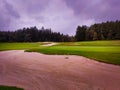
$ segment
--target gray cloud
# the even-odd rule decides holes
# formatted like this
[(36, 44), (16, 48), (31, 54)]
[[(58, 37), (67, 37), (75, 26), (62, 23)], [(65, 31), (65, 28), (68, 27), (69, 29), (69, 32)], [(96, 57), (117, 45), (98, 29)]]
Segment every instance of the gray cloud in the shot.
[(74, 10), (75, 14), (80, 16), (83, 15), (87, 18), (94, 18), (96, 22), (110, 20), (115, 20), (120, 19), (120, 14), (119, 10), (120, 6), (120, 1), (118, 0), (75, 0), (77, 1), (73, 0), (69, 0), (71, 1), (65, 0), (67, 5), (72, 9)]
[(12, 6), (13, 5), (11, 5), (5, 1), (3, 0), (1, 0), (0, 3), (1, 3), (0, 10), (1, 11), (0, 16), (0, 28), (3, 29), (7, 29), (8, 30), (11, 26), (10, 25), (12, 20), (19, 18), (19, 14), (15, 11), (14, 10)]
[(20, 28), (34, 26), (38, 26), (36, 27), (40, 28), (43, 26), (45, 26), (47, 28), (51, 28), (55, 31), (59, 31), (63, 33), (67, 33), (73, 35), (77, 26), (77, 25), (81, 25), (85, 24), (86, 25), (90, 25), (96, 22), (100, 22), (108, 20), (113, 20), (120, 19), (120, 14), (119, 10), (120, 6), (120, 1), (118, 0), (0, 0), (0, 11), (3, 13), (0, 13), (0, 30), (14, 30)]

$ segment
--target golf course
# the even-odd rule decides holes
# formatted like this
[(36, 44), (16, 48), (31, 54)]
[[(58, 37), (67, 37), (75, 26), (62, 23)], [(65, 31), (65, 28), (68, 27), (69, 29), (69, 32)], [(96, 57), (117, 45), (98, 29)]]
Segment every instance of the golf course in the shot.
[(119, 40), (115, 41), (93, 41), (77, 42), (70, 42), (56, 43), (56, 45), (45, 47), (44, 44), (48, 44), (53, 42), (44, 43), (44, 42), (28, 43), (0, 43), (0, 51), (9, 50), (24, 50), (28, 52), (35, 52), (47, 54), (60, 55), (77, 55), (82, 56), (93, 59), (99, 61), (112, 64), (120, 65), (120, 41)]
[(0, 0), (0, 54), (0, 90), (120, 90), (120, 9), (120, 0)]
[(120, 89), (119, 85), (120, 81), (119, 75), (120, 77), (120, 41), (118, 40), (113, 40), (111, 41), (95, 41), (73, 42), (47, 42), (21, 43), (0, 43), (0, 86), (0, 90), (74, 90), (118, 90)]

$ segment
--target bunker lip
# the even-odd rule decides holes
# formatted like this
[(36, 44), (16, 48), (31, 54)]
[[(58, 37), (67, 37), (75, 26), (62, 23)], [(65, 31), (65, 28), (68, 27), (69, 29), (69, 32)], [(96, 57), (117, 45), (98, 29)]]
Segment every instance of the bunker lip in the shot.
[[(19, 87), (23, 88), (26, 90), (120, 90), (120, 84), (119, 86), (120, 80), (120, 66), (110, 65), (112, 64), (107, 64), (95, 61), (81, 56), (69, 55), (47, 55), (39, 53), (33, 52), (24, 52), (24, 50), (13, 50), (9, 51), (1, 51), (0, 54), (0, 85), (16, 86)], [(67, 60), (66, 58), (67, 56)]]

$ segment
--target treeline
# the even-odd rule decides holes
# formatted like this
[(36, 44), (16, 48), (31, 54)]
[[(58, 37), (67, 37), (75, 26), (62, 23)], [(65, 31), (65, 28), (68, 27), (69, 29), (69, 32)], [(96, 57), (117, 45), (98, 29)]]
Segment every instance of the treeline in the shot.
[(0, 31), (0, 42), (33, 42), (46, 41), (61, 42), (78, 41), (85, 41), (102, 40), (120, 40), (120, 21), (114, 21), (116, 22), (111, 21), (107, 21), (107, 22), (100, 23), (92, 25), (89, 27), (88, 27), (84, 25), (82, 26), (78, 26), (76, 32), (75, 36), (72, 37), (72, 36), (62, 34), (59, 32), (54, 32), (50, 29), (44, 29), (44, 27), (43, 27), (40, 29), (39, 29), (35, 27), (25, 28), (14, 31)]
[(89, 26), (91, 27), (84, 26), (86, 25), (82, 26), (78, 26), (77, 28), (75, 37), (76, 41), (85, 41), (100, 40), (120, 40), (120, 21), (114, 21), (116, 22), (110, 21), (111, 22), (108, 21), (104, 23), (100, 23)]
[(14, 31), (0, 31), (0, 42), (34, 42), (43, 41), (41, 42), (46, 41), (61, 42), (71, 41), (71, 37), (68, 35), (61, 34), (60, 32), (54, 32), (50, 30), (52, 29), (44, 29), (44, 27), (43, 27), (40, 29), (39, 29), (35, 27), (30, 27), (32, 28), (25, 28)]

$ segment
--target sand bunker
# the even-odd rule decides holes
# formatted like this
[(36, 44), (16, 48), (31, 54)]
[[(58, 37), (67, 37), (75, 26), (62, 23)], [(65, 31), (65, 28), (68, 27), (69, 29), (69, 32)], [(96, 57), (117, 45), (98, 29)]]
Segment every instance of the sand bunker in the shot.
[(26, 90), (120, 90), (120, 66), (118, 66), (107, 64), (101, 63), (84, 57), (71, 55), (70, 56), (66, 55), (46, 55), (37, 53), (25, 52), (23, 51), (25, 50), (14, 50), (10, 51), (4, 51), (0, 52), (0, 85), (8, 85), (17, 86), (25, 89)]
[(51, 42), (43, 42), (43, 45), (41, 46), (52, 46), (57, 45), (57, 43)]

